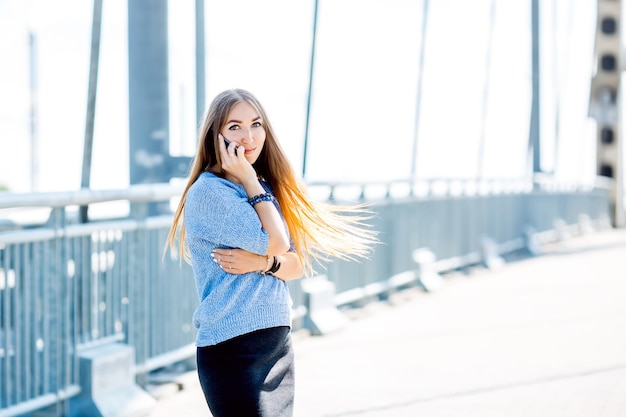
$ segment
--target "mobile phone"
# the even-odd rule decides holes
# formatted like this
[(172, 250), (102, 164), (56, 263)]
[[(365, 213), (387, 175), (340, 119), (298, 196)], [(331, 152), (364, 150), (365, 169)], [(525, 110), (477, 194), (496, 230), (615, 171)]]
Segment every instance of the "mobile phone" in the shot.
[[(231, 142), (222, 135), (225, 144), (227, 149), (228, 149), (228, 148), (231, 143)], [(237, 147), (235, 147), (235, 156), (237, 156)]]

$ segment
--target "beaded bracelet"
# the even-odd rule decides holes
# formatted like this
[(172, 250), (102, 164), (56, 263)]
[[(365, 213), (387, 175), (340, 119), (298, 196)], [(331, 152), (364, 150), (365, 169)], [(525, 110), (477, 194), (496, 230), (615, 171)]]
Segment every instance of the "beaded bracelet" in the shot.
[(262, 201), (274, 201), (274, 197), (272, 194), (268, 193), (264, 193), (264, 194), (255, 195), (255, 196), (248, 198), (248, 203), (252, 206), (256, 205)]

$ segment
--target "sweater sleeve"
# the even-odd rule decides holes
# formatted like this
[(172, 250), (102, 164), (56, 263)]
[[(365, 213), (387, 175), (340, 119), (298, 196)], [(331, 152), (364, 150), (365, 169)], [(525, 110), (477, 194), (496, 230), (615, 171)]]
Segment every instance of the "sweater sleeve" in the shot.
[(217, 177), (202, 175), (192, 186), (189, 190), (185, 205), (185, 227), (189, 238), (207, 240), (219, 247), (240, 248), (256, 254), (265, 255), (269, 244), (269, 236), (263, 228), (260, 220), (255, 210), (247, 201), (247, 196), (243, 188)]

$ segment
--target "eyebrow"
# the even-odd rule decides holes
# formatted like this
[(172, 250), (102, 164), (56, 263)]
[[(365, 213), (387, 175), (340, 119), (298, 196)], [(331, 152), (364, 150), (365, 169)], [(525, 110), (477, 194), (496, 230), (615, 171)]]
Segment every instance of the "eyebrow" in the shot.
[[(227, 124), (232, 123), (236, 123), (240, 124), (244, 122), (237, 120), (232, 119), (226, 122)], [(252, 119), (252, 122), (254, 122), (261, 119), (261, 116), (257, 116), (256, 118)]]

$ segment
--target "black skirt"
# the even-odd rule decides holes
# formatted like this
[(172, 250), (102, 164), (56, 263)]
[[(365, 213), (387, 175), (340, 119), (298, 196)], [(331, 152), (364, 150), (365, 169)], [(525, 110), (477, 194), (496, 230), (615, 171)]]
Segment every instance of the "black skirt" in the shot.
[(294, 356), (289, 327), (283, 326), (260, 330), (239, 336), (216, 345), (197, 348), (197, 363), (199, 379), (208, 405), (214, 417), (291, 417), (293, 413), (294, 389)]

